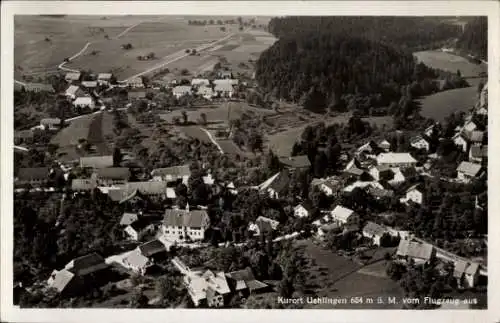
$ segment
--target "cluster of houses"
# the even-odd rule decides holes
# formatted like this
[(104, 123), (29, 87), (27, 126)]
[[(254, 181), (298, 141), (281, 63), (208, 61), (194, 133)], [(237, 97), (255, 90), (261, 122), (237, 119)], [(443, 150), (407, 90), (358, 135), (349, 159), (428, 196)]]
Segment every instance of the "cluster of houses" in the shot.
[(231, 98), (236, 91), (236, 87), (239, 83), (238, 79), (227, 78), (221, 79), (216, 79), (211, 81), (207, 79), (199, 78), (193, 78), (190, 85), (178, 85), (172, 88), (172, 93), (176, 98), (180, 98), (184, 96), (193, 95), (197, 95), (206, 99), (211, 100), (216, 97), (221, 98)]

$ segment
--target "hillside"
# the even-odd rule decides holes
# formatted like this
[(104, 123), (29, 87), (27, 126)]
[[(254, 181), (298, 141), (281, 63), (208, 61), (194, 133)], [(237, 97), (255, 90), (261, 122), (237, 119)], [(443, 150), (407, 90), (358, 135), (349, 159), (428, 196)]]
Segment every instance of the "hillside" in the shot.
[(465, 26), (463, 34), (459, 38), (456, 45), (459, 49), (466, 51), (471, 54), (479, 56), (479, 58), (487, 60), (487, 51), (488, 31), (487, 33), (488, 22), (486, 17), (479, 17), (472, 20)]

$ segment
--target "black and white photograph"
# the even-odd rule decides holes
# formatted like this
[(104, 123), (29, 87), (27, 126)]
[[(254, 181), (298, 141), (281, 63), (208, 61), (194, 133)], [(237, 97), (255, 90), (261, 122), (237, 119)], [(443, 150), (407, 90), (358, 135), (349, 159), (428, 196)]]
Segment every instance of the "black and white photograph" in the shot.
[[(334, 11), (309, 15), (266, 12), (246, 14), (226, 12), (134, 14), (132, 6), (114, 14), (94, 3), (94, 13), (59, 10), (12, 14), (12, 71), (7, 71), (11, 100), (8, 108), (12, 126), (8, 143), (2, 130), (2, 160), (11, 159), (11, 164), (2, 168), (2, 186), (8, 184), (11, 207), (2, 209), (2, 218), (9, 217), (11, 228), (2, 226), (2, 237), (10, 231), (10, 257), (9, 292), (16, 310), (35, 309), (193, 309), (396, 310), (427, 310), (431, 313), (453, 310), (486, 310), (496, 302), (488, 302), (488, 175), (489, 117), (488, 94), (489, 30), (491, 15), (456, 14), (451, 0), (449, 14), (339, 15)], [(490, 258), (491, 266), (498, 265), (498, 259)]]

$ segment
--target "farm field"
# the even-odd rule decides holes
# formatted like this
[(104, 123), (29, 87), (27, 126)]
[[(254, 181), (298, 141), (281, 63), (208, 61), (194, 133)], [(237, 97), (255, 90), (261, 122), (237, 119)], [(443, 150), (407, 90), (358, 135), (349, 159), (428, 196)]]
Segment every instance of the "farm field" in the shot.
[(455, 72), (459, 69), (464, 77), (475, 76), (479, 75), (482, 72), (487, 72), (487, 65), (483, 64), (475, 64), (468, 61), (467, 59), (460, 56), (449, 53), (438, 51), (422, 51), (413, 53), (419, 62), (422, 62), (428, 66), (434, 68), (445, 70), (451, 72)]
[(443, 121), (450, 113), (457, 111), (465, 111), (473, 107), (477, 100), (477, 91), (476, 87), (467, 87), (469, 88), (454, 89), (434, 94), (426, 97), (420, 100), (422, 107), (420, 112), (422, 116), (435, 119), (437, 121)]
[[(314, 292), (314, 296), (320, 297), (339, 298), (364, 297), (364, 298), (371, 297), (376, 300), (378, 296), (383, 298), (392, 297), (400, 298), (402, 295), (402, 291), (397, 283), (382, 275), (380, 263), (364, 267), (361, 265), (314, 244), (308, 240), (297, 242), (305, 248), (305, 253), (308, 258), (314, 259), (315, 265), (311, 266), (309, 273), (311, 283), (309, 287)], [(308, 304), (307, 303), (306, 308), (325, 309), (329, 308), (346, 309), (378, 309), (401, 308), (401, 304), (378, 304)], [(363, 273), (362, 268), (367, 272), (370, 269), (378, 274), (376, 275)]]

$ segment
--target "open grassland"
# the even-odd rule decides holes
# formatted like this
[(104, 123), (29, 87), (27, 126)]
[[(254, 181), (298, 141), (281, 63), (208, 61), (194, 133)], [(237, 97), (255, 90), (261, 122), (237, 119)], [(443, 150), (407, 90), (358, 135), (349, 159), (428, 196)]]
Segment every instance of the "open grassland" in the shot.
[(73, 146), (79, 145), (78, 144), (79, 139), (83, 139), (87, 140), (89, 135), (89, 130), (93, 120), (99, 114), (93, 114), (89, 115), (82, 116), (82, 117), (72, 121), (68, 126), (64, 128), (60, 131), (53, 137), (51, 142), (60, 146), (60, 147)]
[(434, 94), (426, 97), (420, 100), (422, 106), (421, 115), (428, 118), (432, 118), (438, 121), (443, 121), (450, 113), (457, 111), (466, 111), (474, 106), (477, 100), (477, 91), (476, 87), (467, 87), (469, 88), (454, 89)]
[(447, 71), (455, 73), (458, 69), (464, 77), (476, 76), (483, 72), (487, 72), (487, 65), (483, 64), (476, 64), (472, 63), (465, 58), (460, 56), (449, 53), (438, 51), (422, 51), (413, 53), (419, 62), (422, 62), (426, 65), (430, 67)]

